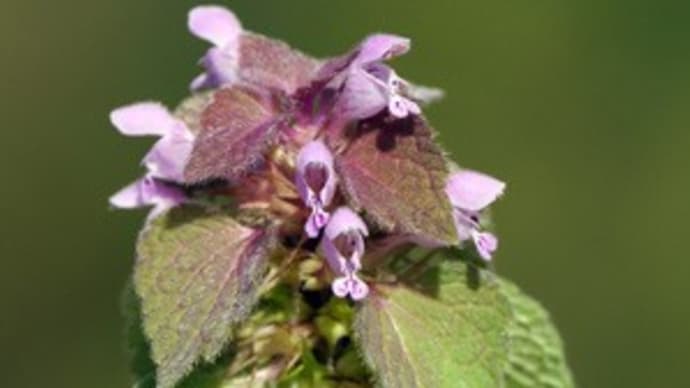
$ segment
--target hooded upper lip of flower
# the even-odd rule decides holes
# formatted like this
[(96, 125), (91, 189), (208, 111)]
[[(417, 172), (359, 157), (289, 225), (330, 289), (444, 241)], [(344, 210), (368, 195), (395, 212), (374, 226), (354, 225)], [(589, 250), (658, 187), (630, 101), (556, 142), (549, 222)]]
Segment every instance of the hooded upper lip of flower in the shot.
[(188, 28), (192, 34), (211, 43), (215, 46), (210, 48), (200, 62), (207, 70), (193, 80), (189, 88), (193, 90), (209, 87), (216, 87), (226, 83), (236, 82), (237, 63), (239, 59), (239, 39), (243, 29), (237, 17), (228, 9), (218, 6), (206, 5), (196, 7), (191, 10), (188, 17)]
[(121, 134), (128, 136), (156, 136), (160, 137), (144, 158), (143, 162), (150, 174), (160, 179), (175, 181), (183, 181), (183, 170), (193, 146), (194, 136), (183, 122), (175, 117), (161, 104), (152, 102), (145, 102), (124, 106), (111, 112), (111, 122)]
[(408, 52), (411, 40), (399, 36), (387, 34), (376, 34), (368, 37), (349, 54), (329, 61), (321, 69), (317, 78), (328, 84), (330, 88), (340, 89), (340, 95), (336, 104), (341, 115), (348, 119), (361, 119), (373, 116), (386, 107), (393, 116), (401, 118), (405, 117), (409, 114), (418, 114), (422, 111), (415, 102), (406, 97), (408, 86), (407, 82), (402, 79), (389, 67), (381, 62)]
[(324, 208), (329, 205), (336, 191), (337, 179), (333, 165), (333, 156), (325, 144), (319, 140), (315, 140), (304, 145), (297, 156), (296, 184), (301, 197), (305, 204), (311, 208), (312, 212), (305, 225), (305, 230), (308, 236), (313, 238), (318, 236), (319, 230), (325, 226), (328, 221), (329, 215)]
[(132, 208), (155, 205), (149, 217), (154, 217), (163, 211), (184, 201), (185, 197), (183, 190), (169, 182), (182, 182), (183, 171), (193, 145), (194, 136), (183, 122), (175, 117), (164, 107), (160, 104), (152, 102), (144, 102), (121, 107), (111, 112), (111, 121), (119, 132), (127, 136), (159, 136), (160, 138), (153, 146), (142, 161), (148, 171), (142, 178), (120, 190), (110, 198), (111, 205), (120, 208)]
[(364, 67), (373, 63), (378, 63), (390, 59), (394, 57), (403, 55), (409, 51), (410, 45), (410, 39), (390, 34), (374, 34), (366, 38), (356, 47), (347, 54), (332, 59), (324, 64), (317, 75), (317, 80), (328, 81), (339, 75), (344, 71), (352, 67)]
[(347, 207), (340, 207), (333, 214), (324, 232), (323, 249), (329, 265), (337, 277), (333, 283), (333, 291), (337, 296), (342, 297), (349, 295), (356, 300), (364, 298), (368, 293), (368, 287), (356, 274), (362, 268), (361, 261), (365, 251), (364, 237), (368, 236), (368, 230), (365, 223), (357, 214)]
[(485, 174), (469, 170), (454, 172), (448, 179), (446, 187), (446, 192), (454, 209), (453, 214), (459, 239), (463, 241), (472, 238), (476, 245), (479, 253), (483, 258), (489, 260), (496, 249), (498, 242), (495, 236), (486, 232), (481, 232), (481, 226), (479, 222), (479, 213), (504, 193), (505, 183)]

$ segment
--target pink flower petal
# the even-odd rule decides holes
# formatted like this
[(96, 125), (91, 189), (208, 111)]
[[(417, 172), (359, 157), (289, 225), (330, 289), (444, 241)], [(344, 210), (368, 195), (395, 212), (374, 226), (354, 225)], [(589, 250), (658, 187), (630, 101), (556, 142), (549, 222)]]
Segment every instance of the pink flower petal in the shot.
[(193, 79), (188, 88), (192, 91), (196, 91), (214, 86), (207, 74), (208, 73), (202, 73)]
[(355, 230), (362, 234), (362, 236), (368, 236), (368, 230), (363, 220), (357, 214), (347, 207), (340, 207), (332, 214), (329, 222), (325, 229), (325, 235), (328, 240), (333, 240), (343, 233), (348, 231)]
[(451, 202), (455, 207), (474, 212), (480, 211), (489, 205), (502, 195), (506, 184), (492, 177), (475, 171), (468, 170), (464, 170), (452, 174), (449, 178), (446, 187), (446, 192), (449, 197)]
[(482, 258), (487, 261), (492, 259), (493, 253), (497, 250), (498, 246), (498, 240), (492, 233), (482, 232), (482, 233), (474, 231), (472, 235), (477, 251)]
[(118, 208), (129, 209), (154, 205), (160, 211), (177, 205), (183, 203), (186, 199), (184, 192), (177, 187), (158, 180), (151, 175), (147, 175), (122, 189), (110, 197), (109, 201), (112, 206)]
[(404, 98), (397, 95), (393, 95), (390, 99), (388, 105), (388, 109), (391, 114), (395, 117), (400, 118), (404, 118), (408, 116), (409, 112), (407, 104)]
[[(296, 183), (301, 196), (304, 202), (309, 205), (312, 200), (312, 195), (317, 197), (322, 206), (328, 206), (330, 203), (335, 193), (337, 184), (337, 177), (333, 165), (333, 158), (332, 154), (326, 145), (321, 140), (315, 140), (304, 145), (301, 149), (297, 157), (297, 166)], [(326, 168), (327, 174), (326, 181), (323, 187), (319, 193), (312, 193), (305, 181), (305, 176), (308, 165), (312, 163), (318, 163)]]
[(367, 296), (369, 292), (369, 288), (365, 282), (360, 279), (354, 274), (350, 280), (349, 285), (349, 293), (353, 300), (358, 301), (363, 299)]
[(128, 185), (110, 197), (109, 202), (114, 208), (129, 209), (147, 205), (142, 201), (140, 186), (142, 182), (142, 178)]
[(340, 254), (335, 246), (331, 240), (324, 238), (321, 243), (324, 255), (331, 270), (337, 276), (344, 276), (347, 272), (347, 266), (346, 259)]
[(353, 68), (346, 79), (344, 87), (337, 104), (339, 113), (345, 118), (355, 120), (367, 118), (375, 115), (388, 105), (388, 96), (387, 85), (372, 75), (359, 68)]
[(335, 279), (332, 284), (332, 291), (337, 297), (344, 298), (349, 295), (353, 300), (358, 301), (363, 299), (369, 294), (369, 288), (366, 283), (360, 279), (355, 275), (349, 276), (351, 277), (344, 276)]
[(409, 51), (410, 47), (410, 39), (390, 34), (375, 34), (366, 38), (359, 46), (359, 53), (354, 62), (361, 64), (366, 64), (385, 60), (402, 55)]
[(330, 218), (330, 214), (325, 211), (319, 207), (314, 209), (313, 210), (305, 224), (305, 231), (310, 238), (314, 238), (318, 237), (320, 231), (328, 222)]
[(199, 6), (194, 8), (189, 12), (188, 19), (188, 27), (192, 34), (200, 38), (208, 41), (218, 47), (223, 47), (236, 40), (242, 31), (242, 27), (238, 19), (232, 12), (225, 8), (218, 6), (210, 6)]
[(183, 181), (183, 172), (192, 150), (194, 138), (183, 123), (179, 122), (174, 129), (168, 134), (155, 143), (144, 159), (144, 163), (150, 174), (158, 178), (180, 182)]
[(453, 210), (454, 214), (453, 215), (459, 242), (460, 241), (464, 241), (470, 239), (475, 226), (470, 224), (466, 221), (466, 215), (462, 214), (457, 208)]
[(227, 84), (231, 84), (237, 82), (238, 78), (238, 53), (232, 48), (228, 47), (223, 49), (214, 47), (210, 49), (202, 60), (203, 65), (207, 71), (207, 78), (206, 83), (211, 87), (215, 87)]
[(111, 112), (110, 117), (112, 124), (123, 134), (129, 136), (163, 136), (170, 132), (175, 125), (176, 121), (165, 107), (159, 103), (151, 102), (145, 102), (124, 106), (116, 109)]
[(334, 280), (332, 284), (332, 290), (335, 295), (341, 298), (346, 297), (350, 292), (349, 279), (346, 277), (341, 277)]

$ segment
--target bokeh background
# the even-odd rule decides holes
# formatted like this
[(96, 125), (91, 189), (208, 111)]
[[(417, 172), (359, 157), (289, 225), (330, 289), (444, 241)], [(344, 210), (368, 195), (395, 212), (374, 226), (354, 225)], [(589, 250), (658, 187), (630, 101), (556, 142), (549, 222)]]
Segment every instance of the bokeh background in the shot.
[[(575, 376), (581, 387), (673, 387), (686, 385), (690, 348), (690, 261), (687, 253), (690, 185), (690, 2), (677, 0), (479, 1), (245, 1), (225, 1), (242, 18), (245, 27), (281, 38), (320, 57), (343, 52), (369, 32), (388, 31), (413, 37), (414, 51), (394, 64), (405, 78), (445, 88), (448, 98), (427, 110), (445, 145), (463, 165), (487, 171), (509, 182), (509, 192), (494, 209), (502, 244), (496, 263), (500, 273), (516, 281), (548, 307), (561, 329)], [(186, 12), (195, 1), (92, 0), (38, 1), (3, 0), (0, 19), (0, 387), (128, 387), (119, 298), (131, 269), (134, 239), (146, 212), (111, 212), (106, 197), (139, 174), (138, 161), (151, 143), (119, 137), (108, 123), (109, 109), (132, 101), (154, 99), (173, 105), (185, 95), (187, 83), (198, 71), (194, 64), (206, 47), (186, 32)]]

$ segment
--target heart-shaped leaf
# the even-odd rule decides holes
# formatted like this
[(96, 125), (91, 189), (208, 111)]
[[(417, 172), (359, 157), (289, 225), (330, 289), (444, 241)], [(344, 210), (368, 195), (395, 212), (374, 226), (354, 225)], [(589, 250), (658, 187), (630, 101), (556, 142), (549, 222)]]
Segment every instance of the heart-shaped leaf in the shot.
[(198, 134), (188, 163), (185, 169), (185, 179), (192, 184), (216, 178), (224, 178), (232, 181), (243, 175), (261, 162), (265, 153), (277, 136), (277, 131), (283, 118), (274, 111), (272, 99), (239, 87), (234, 87), (219, 90), (215, 93), (212, 103), (206, 108), (201, 117), (202, 130)]
[(271, 229), (254, 229), (243, 226), (225, 213), (207, 214), (202, 208), (185, 207), (175, 209), (151, 222), (141, 234), (137, 247), (138, 259), (136, 263), (134, 280), (137, 293), (140, 297), (144, 331), (151, 343), (152, 357), (157, 366), (156, 382), (159, 388), (171, 388), (190, 371), (195, 362), (201, 359), (211, 361), (216, 357), (230, 338), (234, 324), (246, 318), (257, 298), (256, 291), (264, 276), (267, 260), (275, 245), (275, 236)]
[(436, 289), (432, 296), (403, 285), (378, 285), (361, 307), (355, 325), (356, 336), (365, 358), (377, 377), (379, 385), (388, 388), (405, 388), (409, 387), (432, 388), (496, 387), (501, 386), (508, 352), (507, 329), (511, 316), (510, 307), (505, 298), (500, 294), (497, 282), (476, 269), (467, 269), (466, 265), (458, 261), (450, 261), (444, 263), (433, 272)]
[(380, 115), (374, 119), (361, 122), (356, 130), (338, 135), (348, 144), (345, 152), (336, 156), (336, 166), (342, 181), (342, 185), (351, 206), (360, 211), (365, 211), (369, 217), (384, 229), (412, 235), (420, 241), (449, 245), (457, 244), (458, 240), (452, 215), (452, 209), (444, 190), (448, 171), (447, 162), (440, 147), (434, 142), (432, 130), (422, 118), (416, 117), (396, 120)]

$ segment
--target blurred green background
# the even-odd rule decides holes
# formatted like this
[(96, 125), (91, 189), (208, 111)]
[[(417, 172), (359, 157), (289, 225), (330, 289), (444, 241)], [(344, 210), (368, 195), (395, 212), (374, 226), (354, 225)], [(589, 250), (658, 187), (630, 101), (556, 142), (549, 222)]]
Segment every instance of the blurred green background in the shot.
[[(251, 29), (287, 40), (297, 47), (320, 56), (341, 53), (371, 31), (389, 31), (413, 37), (414, 51), (394, 63), (402, 76), (412, 80), (445, 88), (448, 98), (426, 111), (459, 163), (488, 172), (509, 181), (509, 192), (494, 209), (502, 244), (497, 260), (498, 272), (513, 279), (549, 307), (562, 332), (575, 375), (581, 387), (670, 387), (686, 385), (690, 348), (690, 261), (685, 246), (690, 215), (690, 2), (674, 0), (482, 1), (225, 1)], [(0, 119), (0, 244), (3, 259), (0, 271), (0, 387), (124, 387), (129, 384), (119, 303), (121, 290), (131, 270), (134, 241), (145, 212), (109, 212), (106, 197), (141, 173), (137, 163), (151, 143), (119, 137), (108, 123), (108, 110), (131, 101), (154, 99), (172, 105), (186, 94), (187, 83), (198, 71), (194, 64), (207, 47), (186, 32), (186, 13), (193, 1), (4, 1), (0, 16)]]

